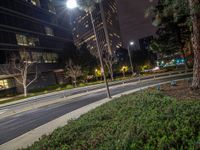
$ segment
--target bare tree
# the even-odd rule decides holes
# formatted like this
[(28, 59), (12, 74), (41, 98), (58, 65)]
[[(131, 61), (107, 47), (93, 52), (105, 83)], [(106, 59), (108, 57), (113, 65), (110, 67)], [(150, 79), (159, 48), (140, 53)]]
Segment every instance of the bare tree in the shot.
[(113, 66), (117, 61), (116, 57), (114, 56), (116, 55), (105, 53), (104, 52), (103, 60), (107, 68), (110, 75), (112, 82), (114, 80), (113, 73)]
[[(1, 66), (1, 70), (4, 74), (8, 75), (13, 76), (13, 77), (19, 84), (23, 86), (24, 96), (25, 97), (27, 97), (28, 91), (29, 90), (27, 90), (30, 85), (37, 80), (38, 76), (37, 66), (36, 62), (30, 61), (30, 60), (26, 52), (24, 50), (23, 53), (22, 51), (24, 57), (25, 56), (23, 59), (21, 59), (17, 56), (16, 55), (12, 55), (7, 64), (2, 67)], [(32, 79), (28, 78), (29, 73), (30, 74), (35, 74), (33, 78)], [(35, 66), (35, 70), (36, 71), (32, 71), (34, 70), (33, 68), (32, 70), (33, 66)]]
[(83, 74), (80, 66), (74, 64), (71, 59), (66, 63), (66, 77), (71, 77), (73, 80), (75, 87), (77, 87), (77, 78), (82, 76)]

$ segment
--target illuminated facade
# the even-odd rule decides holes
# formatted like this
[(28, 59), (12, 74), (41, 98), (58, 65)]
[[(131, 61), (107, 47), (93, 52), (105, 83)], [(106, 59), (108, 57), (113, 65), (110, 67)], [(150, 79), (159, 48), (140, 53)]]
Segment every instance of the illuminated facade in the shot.
[[(92, 13), (94, 20), (95, 27), (97, 32), (97, 39), (99, 43), (101, 51), (106, 51), (110, 53), (116, 52), (114, 51), (122, 46), (122, 45), (120, 33), (119, 21), (116, 0), (104, 0), (99, 4), (97, 4), (95, 9)], [(87, 43), (88, 47), (93, 54), (95, 55), (97, 50), (96, 45), (95, 38), (93, 30), (91, 21), (90, 16), (89, 14), (82, 11), (74, 10), (76, 11), (72, 11), (72, 31), (75, 45), (79, 48), (81, 44), (86, 43)]]
[[(40, 78), (35, 82), (31, 88), (41, 88), (62, 82), (60, 77), (62, 73), (58, 70), (62, 70), (63, 66), (61, 60), (64, 52), (63, 48), (69, 43), (73, 41), (69, 22), (67, 19), (67, 15), (63, 8), (66, 0), (5, 0), (1, 0), (0, 3), (0, 65), (5, 65), (10, 56), (14, 54), (21, 58), (25, 57), (21, 51), (23, 50), (30, 59), (30, 61), (38, 62), (38, 66), (40, 73)], [(7, 76), (0, 71), (0, 91), (13, 88), (18, 88), (17, 84), (12, 76)]]

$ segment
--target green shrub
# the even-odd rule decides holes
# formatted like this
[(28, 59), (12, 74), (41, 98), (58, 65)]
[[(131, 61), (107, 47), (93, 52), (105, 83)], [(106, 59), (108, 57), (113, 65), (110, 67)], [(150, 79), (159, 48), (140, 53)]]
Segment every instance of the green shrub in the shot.
[(75, 87), (72, 85), (66, 85), (66, 89), (71, 89)]
[(165, 150), (178, 149), (187, 150), (189, 149), (194, 150), (200, 149), (200, 101), (179, 101), (165, 96), (157, 92), (153, 93), (144, 92), (125, 96), (123, 96), (93, 110), (76, 120), (72, 121), (67, 125), (54, 131), (50, 136), (45, 136), (38, 142), (26, 149), (35, 150), (49, 150), (63, 149), (70, 150), (76, 149), (83, 150), (87, 149), (94, 150), (98, 149), (113, 150), (146, 150)]
[(87, 85), (83, 83), (81, 83), (80, 82), (79, 87), (83, 87)]

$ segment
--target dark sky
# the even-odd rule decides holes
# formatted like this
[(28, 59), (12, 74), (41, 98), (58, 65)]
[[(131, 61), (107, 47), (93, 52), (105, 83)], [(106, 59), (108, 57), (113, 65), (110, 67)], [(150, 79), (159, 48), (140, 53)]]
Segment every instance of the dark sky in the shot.
[(127, 41), (133, 40), (137, 42), (138, 42), (138, 39), (151, 35), (154, 35), (155, 31), (155, 27), (152, 26), (151, 22), (151, 18), (148, 19), (144, 17), (144, 13), (146, 9), (147, 8), (153, 4), (148, 0), (117, 0), (118, 2), (119, 15), (120, 21), (121, 33), (123, 41), (123, 42), (126, 46), (128, 42)]

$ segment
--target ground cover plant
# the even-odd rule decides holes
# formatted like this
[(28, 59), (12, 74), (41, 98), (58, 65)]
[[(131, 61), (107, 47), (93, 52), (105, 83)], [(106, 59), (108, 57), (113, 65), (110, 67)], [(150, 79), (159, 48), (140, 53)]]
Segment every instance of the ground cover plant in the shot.
[(146, 149), (151, 150), (186, 149), (195, 150), (200, 149), (200, 100), (187, 100), (181, 101), (164, 95), (159, 92), (153, 91), (149, 92), (141, 92), (134, 94), (123, 96), (99, 107), (80, 117), (79, 119), (72, 121), (67, 125), (54, 131), (51, 135), (42, 137), (40, 141), (29, 147), (26, 149), (35, 150), (75, 150), (92, 150), (97, 149), (114, 150), (116, 149), (121, 150), (125, 149), (130, 150), (142, 150)]

